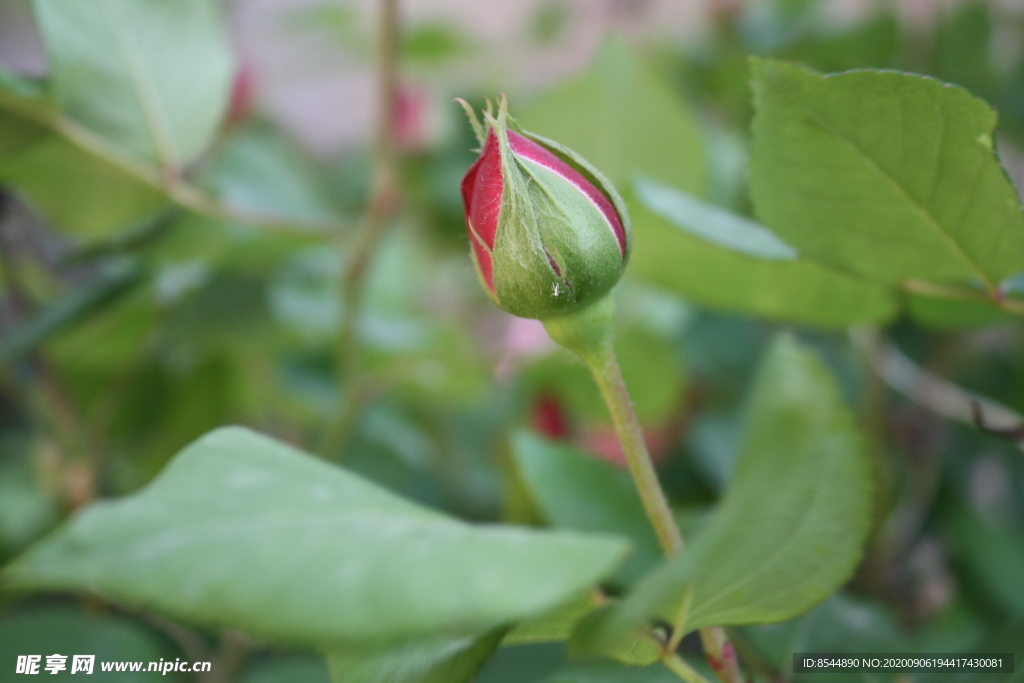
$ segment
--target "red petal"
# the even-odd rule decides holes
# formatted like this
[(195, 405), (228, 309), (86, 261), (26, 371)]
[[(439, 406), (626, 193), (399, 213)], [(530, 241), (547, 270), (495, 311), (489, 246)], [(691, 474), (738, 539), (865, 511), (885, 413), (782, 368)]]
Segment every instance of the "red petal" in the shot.
[(496, 296), (493, 277), (493, 269), (491, 253), (481, 245), (479, 241), (472, 235), (472, 230), (470, 230), (470, 239), (480, 274), (485, 284), (492, 295)]
[(626, 240), (624, 228), (617, 212), (608, 197), (571, 166), (544, 147), (510, 130), (508, 136), (511, 149), (515, 154), (556, 172), (581, 190), (597, 207), (607, 220), (624, 256), (626, 252)]
[(488, 134), (481, 155), (464, 176), (461, 187), (464, 205), (464, 210), (471, 241), (483, 279), (489, 290), (494, 294), (493, 272), (490, 251), (494, 246), (500, 209), (503, 184), (498, 141), (492, 128)]

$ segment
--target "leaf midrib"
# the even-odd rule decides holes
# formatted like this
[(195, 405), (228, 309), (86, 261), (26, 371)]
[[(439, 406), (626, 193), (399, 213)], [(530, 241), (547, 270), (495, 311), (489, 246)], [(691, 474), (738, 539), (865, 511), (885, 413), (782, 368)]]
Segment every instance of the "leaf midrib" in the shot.
[[(811, 519), (816, 516), (816, 509), (821, 500), (824, 487), (819, 486), (814, 489), (809, 504), (803, 507), (803, 513), (793, 526), (794, 530), (785, 541), (774, 548), (769, 558), (761, 562), (754, 570), (722, 588), (714, 595), (702, 600), (692, 610), (689, 616), (693, 618), (693, 613), (707, 612), (715, 603), (719, 602), (729, 594), (750, 583), (757, 577), (763, 574), (767, 568), (775, 563), (786, 554), (790, 546), (799, 538)], [(817, 475), (814, 481), (828, 481), (828, 473), (832, 470), (833, 462), (828, 458), (819, 458), (820, 465), (816, 469)]]
[(127, 24), (121, 7), (115, 7), (117, 0), (103, 0), (102, 7), (114, 34), (118, 53), (127, 72), (132, 86), (132, 92), (138, 103), (159, 160), (164, 167), (177, 168), (177, 160), (170, 130), (160, 105), (158, 97), (151, 86), (151, 79), (147, 78), (147, 69), (139, 54), (138, 46)]
[(828, 120), (795, 93), (784, 87), (781, 83), (763, 70), (766, 81), (770, 81), (777, 92), (795, 104), (810, 116), (826, 131), (843, 144), (893, 187), (897, 190), (914, 210), (921, 215), (947, 245), (978, 278), (989, 291), (995, 291), (997, 286), (984, 270), (944, 228), (930, 210), (917, 202), (900, 182), (880, 167), (872, 157), (844, 134), (830, 124)]

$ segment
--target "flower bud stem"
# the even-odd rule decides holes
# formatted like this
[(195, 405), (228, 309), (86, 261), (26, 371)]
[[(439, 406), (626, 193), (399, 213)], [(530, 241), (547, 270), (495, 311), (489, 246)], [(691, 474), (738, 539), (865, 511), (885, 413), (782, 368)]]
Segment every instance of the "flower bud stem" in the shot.
[(578, 354), (590, 370), (611, 416), (614, 427), (622, 445), (627, 465), (645, 510), (665, 554), (670, 557), (683, 550), (683, 540), (659, 482), (617, 361), (612, 342), (612, 326), (615, 306), (607, 295), (597, 302), (569, 315), (544, 320), (545, 327), (554, 341)]
[[(666, 556), (671, 557), (683, 551), (684, 542), (656, 473), (614, 351), (612, 338), (614, 306), (609, 295), (569, 315), (550, 318), (543, 321), (546, 329), (554, 341), (579, 355), (591, 372), (603, 398), (622, 446), (627, 466), (646, 513)], [(722, 627), (707, 627), (699, 630), (707, 659), (717, 677), (724, 683), (744, 683), (735, 651)], [(684, 681), (700, 681), (704, 679), (674, 654), (678, 641), (673, 639), (662, 662)]]

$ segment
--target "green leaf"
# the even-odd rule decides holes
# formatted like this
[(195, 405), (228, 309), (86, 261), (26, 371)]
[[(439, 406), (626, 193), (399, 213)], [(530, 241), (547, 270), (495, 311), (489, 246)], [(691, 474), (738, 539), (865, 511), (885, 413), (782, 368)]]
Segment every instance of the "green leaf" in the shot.
[(126, 261), (119, 261), (92, 282), (70, 293), (58, 301), (45, 308), (21, 326), (11, 331), (0, 345), (0, 362), (12, 362), (30, 352), (56, 333), (88, 318), (94, 313), (126, 293), (141, 280), (142, 273), (138, 267)]
[(955, 520), (953, 527), (959, 551), (959, 556), (979, 585), (999, 601), (1002, 606), (1019, 617), (1024, 617), (1024, 584), (1020, 581), (1024, 573), (1024, 535), (1009, 527), (1002, 527), (986, 522), (974, 515), (964, 513)]
[[(598, 593), (592, 592), (539, 617), (521, 622), (507, 634), (500, 645), (504, 646), (562, 642), (568, 640), (581, 621), (596, 610), (605, 600)], [(649, 666), (661, 658), (663, 645), (650, 630), (639, 628), (618, 635), (603, 653), (618, 662), (631, 666)]]
[(268, 126), (250, 126), (235, 131), (218, 146), (214, 157), (202, 173), (201, 182), (226, 204), (266, 215), (312, 222), (325, 222), (335, 218), (335, 212), (328, 199), (328, 194), (317, 174), (317, 169), (287, 140)]
[(466, 638), (415, 643), (401, 648), (387, 648), (379, 650), (365, 647), (348, 651), (328, 654), (328, 663), (334, 683), (391, 683), (397, 681), (404, 683), (467, 683), (479, 672), (504, 635), (504, 629), (499, 629), (478, 638)]
[(634, 189), (637, 199), (651, 211), (678, 227), (705, 241), (734, 252), (767, 261), (794, 261), (800, 256), (796, 251), (773, 233), (756, 222), (704, 202), (688, 194), (641, 176), (634, 181)]
[(0, 164), (0, 180), (13, 183), (53, 227), (73, 232), (85, 238), (102, 237), (127, 224), (138, 220), (165, 205), (168, 200), (165, 195), (108, 160), (83, 149), (63, 137), (53, 135), (44, 138), (5, 164)]
[[(173, 655), (153, 633), (128, 619), (99, 614), (90, 614), (71, 607), (53, 606), (29, 611), (5, 614), (0, 620), (0, 665), (4, 666), (5, 676), (13, 674), (18, 655), (38, 654), (43, 656), (40, 665), (40, 672), (47, 680), (72, 682), (83, 679), (81, 673), (71, 674), (72, 656), (76, 654), (95, 655), (94, 671), (84, 679), (101, 683), (152, 683), (156, 681), (181, 681), (176, 675), (164, 676), (160, 673), (138, 672), (102, 672), (100, 662), (121, 661), (137, 661), (148, 662), (166, 658), (173, 660)], [(67, 656), (66, 670), (55, 675), (45, 672), (46, 656), (55, 653)]]
[(283, 681), (290, 683), (330, 683), (330, 678), (327, 666), (323, 659), (309, 655), (287, 655), (270, 658), (263, 657), (255, 664), (247, 668), (243, 675), (238, 679), (240, 683), (279, 683)]
[(996, 114), (988, 105), (963, 90), (922, 76), (889, 72), (857, 71), (825, 76), (780, 61), (755, 59), (752, 63), (756, 111), (750, 189), (760, 219), (806, 257), (887, 283), (908, 279), (978, 281), (993, 291), (1003, 279), (1024, 269), (1024, 217), (1018, 197), (992, 149)]
[(597, 598), (591, 595), (583, 595), (551, 612), (532, 619), (521, 622), (508, 632), (501, 644), (505, 646), (566, 641), (580, 620), (599, 606)]
[(678, 683), (680, 679), (659, 664), (644, 668), (629, 667), (603, 662), (578, 665), (556, 673), (544, 679), (542, 683)]
[[(709, 242), (650, 210), (642, 202), (631, 202), (631, 213), (637, 237), (629, 268), (630, 272), (706, 306), (822, 327), (840, 327), (859, 322), (883, 322), (896, 314), (896, 299), (886, 287), (804, 260), (788, 261), (764, 260), (730, 250)], [(662, 186), (663, 193), (673, 191)]]
[(136, 158), (179, 169), (206, 147), (221, 120), (230, 91), (233, 63), (217, 3), (205, 0), (33, 0), (37, 24), (48, 56), (52, 93), (60, 109)]
[(584, 621), (572, 642), (582, 651), (601, 651), (613, 637), (654, 617), (666, 620), (680, 634), (709, 625), (735, 625), (783, 621), (802, 613), (837, 589), (854, 571), (868, 533), (871, 504), (871, 472), (862, 441), (836, 384), (818, 359), (786, 335), (776, 341), (764, 362), (754, 390), (739, 458), (723, 503), (708, 527), (680, 556), (651, 573), (626, 599)]
[(611, 39), (603, 47), (589, 70), (580, 77), (569, 81), (544, 94), (517, 117), (525, 129), (556, 141), (583, 156), (621, 189), (637, 171), (697, 195), (703, 192), (706, 182), (705, 160), (696, 120), (665, 79), (633, 55), (621, 41)]
[(637, 578), (656, 564), (663, 555), (634, 486), (625, 472), (591, 455), (577, 451), (571, 447), (542, 439), (522, 431), (513, 439), (513, 452), (523, 482), (544, 518), (554, 526), (586, 532), (606, 532), (632, 539), (635, 550), (621, 571), (628, 580)]
[(961, 300), (923, 295), (908, 295), (905, 300), (906, 310), (917, 322), (927, 327), (956, 329), (985, 327), (1009, 320), (1012, 316), (997, 306), (983, 301)]
[(155, 481), (138, 494), (118, 501), (95, 503), (10, 566), (4, 576), (15, 588), (94, 591), (111, 599), (192, 622), (238, 628), (264, 638), (332, 648), (472, 636), (545, 612), (585, 591), (614, 569), (625, 553), (625, 544), (617, 539), (499, 527), (475, 527), (404, 500), (349, 473), (243, 428), (223, 428), (208, 434), (181, 452)]
[[(13, 159), (23, 152), (30, 149), (47, 137), (50, 133), (44, 126), (0, 109), (0, 171)], [(4, 84), (0, 83), (0, 88), (4, 88)]]

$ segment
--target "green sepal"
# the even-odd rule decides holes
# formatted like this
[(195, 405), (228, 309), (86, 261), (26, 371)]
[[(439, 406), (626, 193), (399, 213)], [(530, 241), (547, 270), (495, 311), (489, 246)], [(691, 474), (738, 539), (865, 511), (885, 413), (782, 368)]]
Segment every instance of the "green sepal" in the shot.
[[(503, 177), (502, 203), (492, 256), (495, 296), (499, 306), (516, 316), (540, 319), (571, 313), (605, 295), (620, 279), (625, 263), (618, 241), (598, 208), (576, 187), (549, 169), (513, 153), (508, 137), (509, 122), (506, 99), (501, 97), (496, 118), (485, 112), (485, 120), (497, 137)], [(554, 142), (537, 142), (595, 181), (600, 192), (611, 186), (594, 168)], [(622, 200), (616, 195), (608, 195), (618, 211), (623, 214)]]

